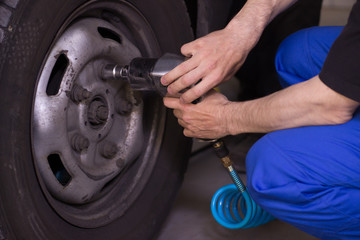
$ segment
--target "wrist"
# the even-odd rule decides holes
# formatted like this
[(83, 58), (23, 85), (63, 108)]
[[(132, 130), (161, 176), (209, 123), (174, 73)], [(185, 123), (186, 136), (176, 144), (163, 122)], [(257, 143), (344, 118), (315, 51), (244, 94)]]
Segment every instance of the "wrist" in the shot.
[(236, 135), (242, 133), (244, 133), (244, 129), (242, 129), (241, 124), (241, 119), (238, 118), (237, 113), (238, 112), (237, 109), (242, 106), (240, 102), (228, 102), (224, 107), (224, 111), (222, 115), (224, 117), (225, 127), (227, 135)]
[(239, 12), (228, 24), (225, 28), (234, 33), (238, 34), (237, 38), (242, 40), (241, 44), (250, 44), (250, 49), (255, 46), (259, 39), (263, 31), (269, 22), (270, 22), (273, 8), (273, 4), (272, 1), (266, 0), (258, 0), (254, 1), (248, 0), (244, 6)]
[(253, 20), (248, 19), (246, 16), (236, 16), (236, 17), (232, 19), (224, 29), (229, 32), (233, 37), (234, 41), (236, 41), (236, 44), (238, 48), (244, 48), (248, 49), (248, 53), (254, 47), (260, 38), (262, 31), (264, 30), (257, 26), (257, 23), (254, 23)]

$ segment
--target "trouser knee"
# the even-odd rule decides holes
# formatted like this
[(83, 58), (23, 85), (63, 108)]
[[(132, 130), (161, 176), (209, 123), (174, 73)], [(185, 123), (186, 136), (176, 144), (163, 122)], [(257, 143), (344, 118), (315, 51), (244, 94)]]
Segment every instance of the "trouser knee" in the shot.
[(287, 37), (280, 45), (277, 52), (275, 60), (275, 65), (279, 78), (280, 84), (285, 87), (307, 80), (315, 76), (319, 73), (326, 58), (329, 50), (332, 44), (340, 33), (343, 27), (337, 26), (333, 26), (329, 27), (314, 27), (301, 30)]
[(247, 177), (247, 187), (253, 199), (261, 205), (263, 205), (262, 201), (265, 197), (267, 189), (271, 188), (273, 184), (277, 184), (271, 180), (271, 176), (279, 176), (281, 169), (275, 166), (276, 164), (273, 160), (279, 158), (278, 154), (274, 149), (271, 143), (268, 141), (266, 136), (256, 142), (252, 147), (247, 155), (246, 161)]

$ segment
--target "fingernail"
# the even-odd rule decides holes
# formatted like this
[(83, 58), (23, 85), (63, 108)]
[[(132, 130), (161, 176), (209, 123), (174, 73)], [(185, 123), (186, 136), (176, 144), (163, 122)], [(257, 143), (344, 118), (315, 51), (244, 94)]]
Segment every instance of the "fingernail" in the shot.
[(160, 80), (163, 85), (167, 85), (166, 79), (165, 81), (162, 77)]

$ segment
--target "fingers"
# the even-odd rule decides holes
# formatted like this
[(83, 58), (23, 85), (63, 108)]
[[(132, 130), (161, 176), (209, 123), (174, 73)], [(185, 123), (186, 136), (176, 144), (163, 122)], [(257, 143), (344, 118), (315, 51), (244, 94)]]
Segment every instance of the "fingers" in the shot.
[(187, 129), (188, 124), (182, 119), (182, 116), (183, 112), (179, 109), (181, 105), (181, 104), (178, 98), (165, 97), (163, 100), (165, 106), (169, 108), (174, 109), (173, 114), (174, 112), (174, 115), (178, 120), (179, 125), (183, 127), (184, 129), (184, 135), (188, 137), (190, 137), (189, 132)]
[(190, 103), (197, 99), (206, 93), (211, 89), (216, 86), (222, 81), (223, 76), (221, 69), (213, 69), (210, 64), (204, 63), (206, 64), (202, 64), (193, 69), (189, 72), (185, 74), (168, 86), (167, 90), (170, 96), (178, 96), (179, 92), (191, 86), (192, 87), (182, 94), (180, 98), (183, 103)]
[(195, 136), (194, 132), (191, 131), (185, 128), (184, 129), (183, 134), (185, 135), (183, 136), (190, 137), (195, 137)]
[(171, 109), (175, 109), (173, 111), (173, 113), (176, 118), (178, 118), (179, 124), (184, 127), (188, 126), (186, 124), (186, 123), (183, 119), (184, 109), (186, 108), (184, 104), (182, 104), (178, 98), (165, 97), (163, 100), (165, 106)]
[(181, 105), (181, 104), (178, 98), (166, 97), (164, 97), (163, 102), (166, 107), (173, 109), (180, 109)]
[[(223, 98), (223, 95), (214, 91), (211, 91), (208, 96), (205, 97), (203, 102), (200, 103), (200, 105), (189, 104), (185, 104), (181, 102), (178, 98), (165, 97), (163, 100), (165, 106), (169, 108), (174, 109), (173, 112), (174, 116), (178, 119), (178, 124), (184, 128), (183, 134), (188, 137), (207, 138), (215, 138), (220, 137), (225, 135), (222, 132), (218, 133), (219, 125), (216, 120), (216, 113), (214, 116), (214, 111), (210, 110), (211, 114), (207, 111), (200, 110), (212, 106), (217, 105), (216, 101), (217, 102)], [(212, 100), (208, 98), (213, 98)]]
[(167, 90), (169, 94), (174, 95), (178, 93), (184, 89), (190, 86), (195, 84), (202, 78), (204, 74), (201, 68), (198, 67), (194, 69), (181, 77), (170, 85), (168, 86)]
[(191, 130), (188, 128), (188, 124), (184, 121), (180, 119), (178, 119), (178, 121), (179, 125), (183, 127), (184, 128), (183, 132), (184, 136), (189, 137), (196, 137), (196, 136), (195, 132)]
[(161, 78), (161, 83), (165, 86), (169, 85), (170, 84), (182, 76), (195, 68), (197, 66), (192, 62), (194, 61), (190, 61), (191, 59), (185, 61), (176, 67), (166, 74)]
[(178, 121), (179, 125), (183, 127), (184, 129), (188, 129), (186, 128), (187, 126), (186, 121), (185, 123), (182, 119), (178, 119)]
[(197, 40), (195, 40), (193, 41), (183, 45), (181, 48), (181, 52), (183, 55), (187, 57), (191, 57), (194, 53), (194, 46), (195, 42), (199, 41)]
[(182, 119), (183, 113), (182, 111), (175, 109), (173, 112), (174, 116), (179, 119)]
[(170, 84), (183, 75), (196, 68), (197, 64), (192, 57), (192, 54), (189, 52), (185, 52), (187, 53), (181, 53), (185, 56), (189, 58), (189, 59), (185, 61), (176, 67), (166, 74), (161, 78), (161, 83), (165, 86), (169, 85)]
[(189, 59), (185, 61), (176, 67), (166, 74), (161, 78), (161, 83), (166, 86), (169, 86), (168, 91), (171, 96), (190, 86), (196, 83), (207, 73), (205, 68), (206, 64), (201, 64), (204, 59), (196, 54), (196, 48), (198, 40), (194, 41), (186, 44), (182, 46), (181, 51), (183, 55), (189, 57)]
[(212, 89), (218, 85), (221, 80), (221, 78), (218, 74), (214, 73), (213, 74), (205, 76), (200, 82), (185, 92), (180, 96), (180, 101), (184, 103), (190, 103), (206, 94)]

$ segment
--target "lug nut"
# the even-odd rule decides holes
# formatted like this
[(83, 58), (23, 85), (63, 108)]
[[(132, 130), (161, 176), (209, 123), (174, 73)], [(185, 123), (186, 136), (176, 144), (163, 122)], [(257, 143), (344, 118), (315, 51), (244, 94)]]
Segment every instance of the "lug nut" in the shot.
[(70, 98), (73, 102), (77, 103), (81, 103), (79, 102), (86, 100), (91, 97), (91, 92), (90, 92), (84, 88), (76, 84), (75, 84), (72, 89), (70, 93)]
[(90, 143), (88, 139), (79, 134), (75, 134), (71, 139), (71, 145), (73, 149), (77, 152), (81, 152), (89, 147)]
[(100, 154), (105, 158), (110, 159), (114, 157), (118, 151), (118, 147), (114, 144), (109, 142), (106, 142), (102, 144), (100, 148)]
[(142, 94), (138, 91), (134, 91), (133, 95), (134, 97), (134, 105), (137, 106), (141, 104), (142, 102)]
[(130, 113), (132, 111), (133, 105), (129, 100), (125, 98), (118, 95), (116, 98), (115, 103), (115, 109), (118, 114), (122, 115), (126, 115)]
[(88, 114), (88, 118), (90, 123), (95, 126), (100, 125), (106, 122), (108, 118), (109, 111), (107, 106), (102, 101), (98, 100), (94, 100), (90, 105), (89, 107)]
[(104, 105), (100, 105), (96, 110), (96, 117), (99, 121), (103, 122), (107, 120), (108, 114), (109, 112), (106, 106)]

